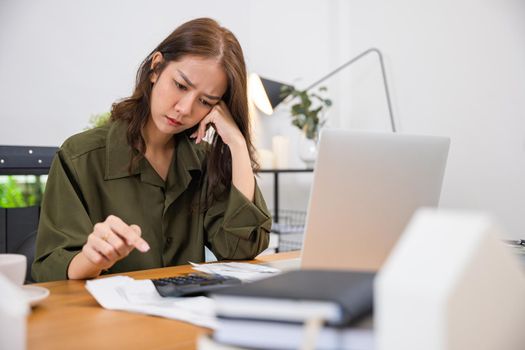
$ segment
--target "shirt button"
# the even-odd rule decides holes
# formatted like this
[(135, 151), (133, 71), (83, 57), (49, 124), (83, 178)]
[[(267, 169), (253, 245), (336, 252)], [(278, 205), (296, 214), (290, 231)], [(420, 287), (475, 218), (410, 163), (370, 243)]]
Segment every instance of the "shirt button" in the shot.
[(167, 237), (166, 239), (166, 243), (165, 247), (166, 249), (170, 247), (168, 246), (170, 246), (172, 242), (172, 238), (171, 237)]

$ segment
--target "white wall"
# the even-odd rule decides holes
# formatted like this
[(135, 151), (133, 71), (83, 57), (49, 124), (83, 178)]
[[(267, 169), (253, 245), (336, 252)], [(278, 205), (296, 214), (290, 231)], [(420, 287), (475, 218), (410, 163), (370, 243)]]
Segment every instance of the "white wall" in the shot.
[[(525, 2), (517, 0), (446, 0), (424, 1), (401, 0), (383, 1), (352, 1), (347, 4), (348, 40), (350, 51), (356, 53), (373, 44), (385, 52), (394, 98), (395, 111), (402, 131), (408, 132), (451, 136), (452, 141), (441, 206), (490, 210), (511, 234), (525, 237), (525, 125)], [(377, 111), (362, 97), (352, 99), (356, 107), (350, 109), (352, 118), (368, 114), (377, 118)], [(353, 84), (350, 90), (359, 97), (359, 85)], [(382, 91), (378, 88), (379, 94), (373, 100), (380, 100)], [(386, 116), (383, 105), (380, 115)], [(342, 125), (352, 125), (344, 120)]]
[[(452, 136), (452, 145), (442, 198), (442, 206), (481, 209), (492, 212), (512, 235), (525, 237), (525, 225), (521, 219), (525, 204), (525, 65), (525, 3), (519, 0), (376, 0), (372, 1), (346, 0), (194, 1), (133, 1), (1, 0), (0, 5), (0, 144), (59, 145), (67, 136), (82, 130), (87, 124), (90, 115), (108, 110), (112, 102), (130, 93), (135, 72), (140, 62), (153, 47), (181, 22), (197, 16), (212, 16), (236, 33), (244, 48), (249, 69), (269, 78), (304, 87), (368, 47), (378, 46), (385, 55), (397, 124), (402, 132)], [(329, 114), (331, 126), (388, 129), (387, 112), (377, 62), (369, 57), (342, 72), (326, 83), (336, 104)], [(294, 148), (298, 133), (290, 124), (284, 105), (272, 116), (259, 116), (257, 142), (262, 147), (268, 147), (271, 136), (280, 133), (291, 138), (291, 165), (302, 166)], [(282, 176), (282, 207), (305, 208), (312, 174)], [(271, 204), (271, 177), (263, 174), (260, 183)]]
[[(9, 144), (58, 145), (66, 138), (87, 126), (90, 115), (107, 111), (115, 100), (131, 94), (137, 67), (150, 51), (179, 24), (194, 17), (212, 15), (237, 33), (242, 43), (248, 40), (247, 23), (248, 6), (241, 1), (206, 1), (190, 6), (188, 2), (162, 1), (115, 1), (93, 0), (86, 1), (48, 0), (44, 1), (16, 0), (1, 0), (0, 5), (0, 94), (2, 101), (0, 143)], [(236, 13), (224, 9), (236, 6)], [(184, 3), (184, 10), (179, 9)]]

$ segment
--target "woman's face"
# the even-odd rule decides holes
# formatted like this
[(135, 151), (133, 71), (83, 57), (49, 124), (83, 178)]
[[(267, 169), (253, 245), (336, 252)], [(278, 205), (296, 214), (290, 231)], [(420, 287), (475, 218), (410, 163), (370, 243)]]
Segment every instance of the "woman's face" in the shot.
[[(156, 127), (161, 133), (171, 134), (177, 134), (198, 124), (221, 99), (227, 88), (227, 78), (223, 69), (216, 60), (194, 56), (185, 56), (181, 60), (169, 62), (160, 74), (153, 73), (151, 79), (153, 85), (151, 96), (151, 120)], [(154, 56), (153, 61), (162, 59), (162, 57)]]

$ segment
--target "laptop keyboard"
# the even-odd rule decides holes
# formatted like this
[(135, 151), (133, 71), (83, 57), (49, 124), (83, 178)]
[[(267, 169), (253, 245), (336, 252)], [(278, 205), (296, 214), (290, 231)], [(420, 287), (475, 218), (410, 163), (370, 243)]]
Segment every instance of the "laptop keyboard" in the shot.
[(231, 277), (213, 274), (188, 274), (186, 275), (155, 279), (152, 280), (153, 283), (160, 295), (164, 297), (176, 297), (200, 295), (229, 286), (241, 284), (241, 280)]

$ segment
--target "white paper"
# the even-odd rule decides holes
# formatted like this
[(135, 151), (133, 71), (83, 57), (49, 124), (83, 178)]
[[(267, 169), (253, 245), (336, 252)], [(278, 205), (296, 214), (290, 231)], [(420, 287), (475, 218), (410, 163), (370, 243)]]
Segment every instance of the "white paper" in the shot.
[(212, 274), (218, 274), (224, 276), (235, 277), (245, 282), (249, 282), (264, 278), (266, 278), (281, 272), (279, 269), (272, 267), (255, 264), (234, 262), (206, 264), (198, 264), (191, 262), (192, 268), (201, 272)]
[(161, 297), (156, 290), (151, 280), (135, 280), (129, 277), (123, 276), (117, 276), (102, 279), (86, 281), (86, 289), (90, 292), (100, 305), (107, 309), (127, 311), (164, 317), (188, 322), (196, 325), (214, 329), (218, 326), (215, 317), (215, 311), (213, 299), (201, 296), (197, 297), (183, 297), (179, 298), (169, 297)]
[[(200, 326), (215, 329), (217, 325), (214, 303), (211, 298), (201, 296), (197, 297), (163, 297), (159, 295), (151, 280), (138, 280), (125, 276), (117, 276), (87, 281), (86, 288), (102, 307), (111, 310), (121, 310), (159, 316), (188, 322)], [(194, 269), (202, 272), (238, 278), (246, 282), (268, 277), (280, 272), (277, 268), (254, 264), (231, 262), (227, 263), (201, 264), (191, 263)]]

